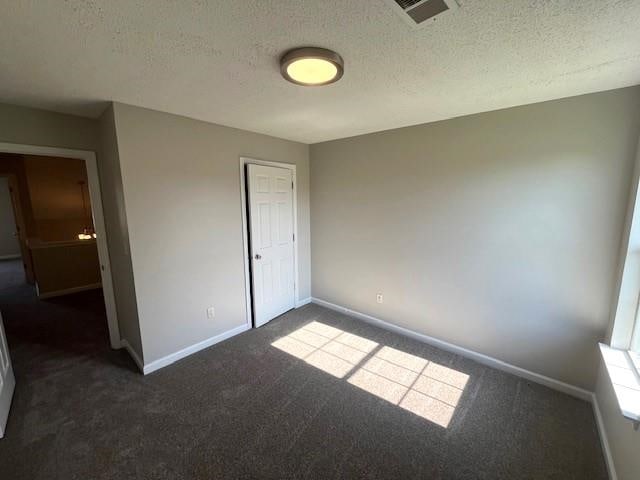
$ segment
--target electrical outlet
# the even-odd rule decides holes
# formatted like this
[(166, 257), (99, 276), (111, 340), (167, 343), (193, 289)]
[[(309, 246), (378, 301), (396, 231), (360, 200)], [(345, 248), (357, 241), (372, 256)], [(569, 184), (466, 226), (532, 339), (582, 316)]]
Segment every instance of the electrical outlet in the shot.
[(207, 308), (207, 318), (212, 319), (215, 317), (215, 310), (213, 306)]
[(376, 295), (376, 299), (377, 303), (382, 304), (383, 302), (383, 295), (380, 293), (379, 293)]

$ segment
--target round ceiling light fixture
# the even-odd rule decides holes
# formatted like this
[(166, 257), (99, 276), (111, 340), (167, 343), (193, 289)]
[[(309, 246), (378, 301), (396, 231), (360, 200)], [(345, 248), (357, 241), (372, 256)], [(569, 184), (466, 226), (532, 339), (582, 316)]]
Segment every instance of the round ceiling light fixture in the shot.
[(293, 83), (304, 86), (319, 86), (331, 84), (339, 80), (342, 76), (344, 72), (344, 62), (341, 56), (337, 53), (327, 49), (314, 47), (303, 47), (291, 50), (285, 53), (280, 60), (281, 73), (285, 79)]

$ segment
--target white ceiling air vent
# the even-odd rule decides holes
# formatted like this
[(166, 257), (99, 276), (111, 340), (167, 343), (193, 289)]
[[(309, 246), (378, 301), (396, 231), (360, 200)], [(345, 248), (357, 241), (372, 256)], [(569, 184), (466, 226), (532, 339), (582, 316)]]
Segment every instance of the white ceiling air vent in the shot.
[(444, 13), (449, 12), (458, 8), (457, 0), (383, 0), (388, 4), (410, 25), (414, 27), (423, 26), (429, 23), (427, 20), (435, 20), (435, 17)]

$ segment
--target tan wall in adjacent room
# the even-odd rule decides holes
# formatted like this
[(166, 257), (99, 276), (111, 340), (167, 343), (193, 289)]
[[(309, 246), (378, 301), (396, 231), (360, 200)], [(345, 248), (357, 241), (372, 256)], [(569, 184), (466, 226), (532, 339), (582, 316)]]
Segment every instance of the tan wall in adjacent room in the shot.
[[(82, 232), (85, 227), (93, 228), (91, 213), (91, 203), (87, 187), (87, 172), (84, 160), (61, 158), (55, 158), (24, 155), (25, 168), (35, 227), (35, 236), (43, 241), (63, 241), (77, 239), (77, 235)], [(84, 182), (82, 189), (79, 182)]]
[(32, 248), (31, 250), (38, 291), (39, 296), (70, 292), (87, 287), (99, 287), (101, 279), (97, 249), (95, 241), (76, 241), (74, 242), (62, 242), (43, 244)]

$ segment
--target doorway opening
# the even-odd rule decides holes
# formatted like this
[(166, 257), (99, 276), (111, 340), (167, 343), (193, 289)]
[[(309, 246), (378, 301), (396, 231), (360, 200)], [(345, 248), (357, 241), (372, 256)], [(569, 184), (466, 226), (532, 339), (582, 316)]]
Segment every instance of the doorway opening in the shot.
[[(93, 152), (0, 143), (0, 220), (3, 226), (0, 230), (0, 306), (6, 325), (16, 325), (11, 316), (38, 318), (35, 323), (40, 329), (50, 328), (59, 334), (67, 326), (62, 317), (78, 320), (73, 328), (89, 331), (92, 318), (104, 343), (106, 337), (111, 348), (121, 348), (108, 254), (96, 160)], [(11, 343), (11, 328), (6, 329)], [(77, 338), (73, 332), (66, 332), (71, 337)], [(83, 328), (82, 317), (88, 322)], [(17, 323), (26, 327), (28, 322)], [(56, 323), (47, 324), (47, 319)]]
[(299, 278), (298, 266), (296, 165), (240, 157), (240, 174), (246, 298), (247, 325), (256, 329), (289, 310), (299, 306), (298, 292)]

